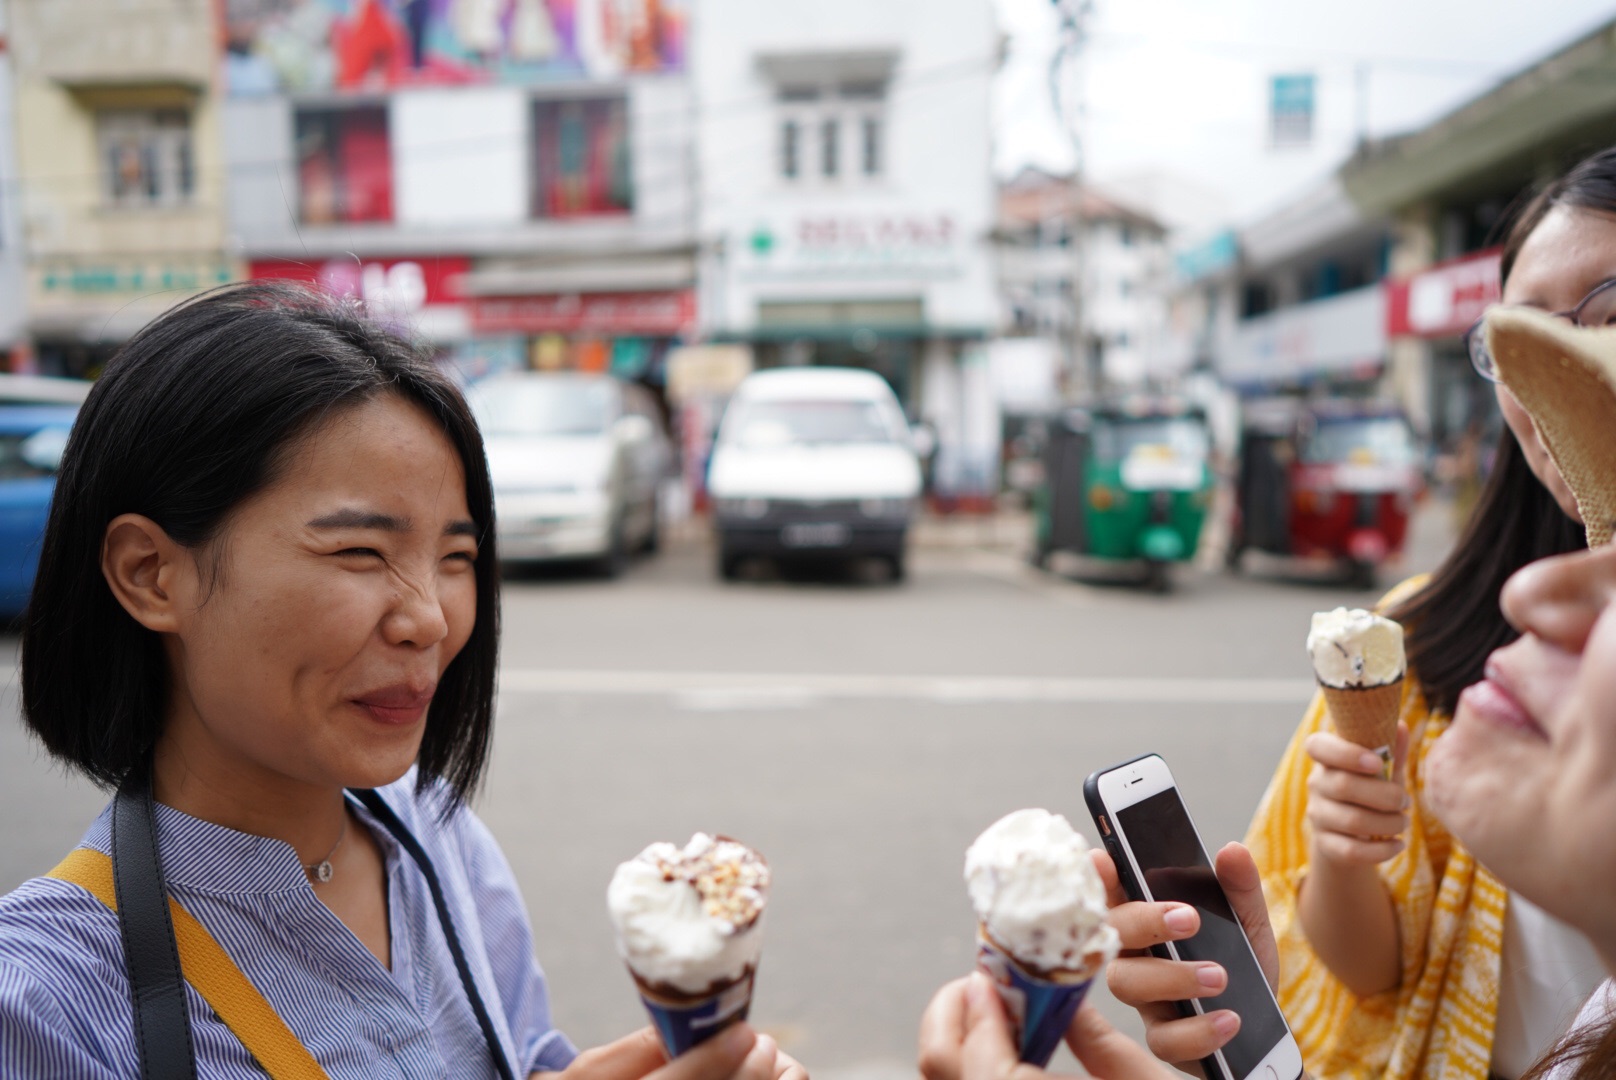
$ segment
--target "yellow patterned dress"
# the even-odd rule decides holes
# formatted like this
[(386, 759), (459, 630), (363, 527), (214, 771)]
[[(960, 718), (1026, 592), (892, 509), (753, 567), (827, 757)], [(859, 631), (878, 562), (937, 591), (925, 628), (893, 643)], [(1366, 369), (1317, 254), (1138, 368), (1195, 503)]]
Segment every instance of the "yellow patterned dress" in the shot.
[[(1412, 671), (1405, 681), (1401, 715), (1411, 734), (1407, 779), (1413, 797), (1404, 851), (1379, 867), (1398, 911), (1402, 974), (1399, 988), (1362, 1000), (1337, 981), (1313, 952), (1297, 917), (1297, 890), (1308, 869), (1308, 849), (1305, 811), (1311, 760), (1301, 747), (1308, 734), (1328, 728), (1322, 697), (1316, 695), (1256, 813), (1247, 841), (1260, 869), (1279, 946), (1281, 965), (1279, 1001), (1298, 1039), (1307, 1068), (1317, 1080), (1372, 1078), (1390, 1080), (1487, 1080), (1498, 1004), (1500, 958), (1507, 891), (1434, 817), (1423, 798), (1427, 754), (1449, 723), (1449, 716), (1430, 712)], [(1417, 579), (1396, 588), (1381, 605), (1392, 606), (1424, 584)]]

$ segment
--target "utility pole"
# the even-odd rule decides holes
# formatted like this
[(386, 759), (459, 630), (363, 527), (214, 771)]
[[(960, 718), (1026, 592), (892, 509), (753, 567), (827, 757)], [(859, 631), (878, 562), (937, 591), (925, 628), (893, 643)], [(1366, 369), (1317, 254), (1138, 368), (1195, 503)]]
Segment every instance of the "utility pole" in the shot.
[(1073, 150), (1071, 205), (1069, 221), (1072, 268), (1071, 309), (1072, 313), (1070, 373), (1081, 376), (1089, 391), (1097, 395), (1103, 380), (1100, 362), (1090, 363), (1084, 327), (1084, 226), (1083, 203), (1084, 192), (1083, 115), (1081, 57), (1087, 38), (1087, 23), (1093, 11), (1093, 0), (1051, 0), (1057, 12), (1059, 46), (1051, 58), (1049, 76), (1051, 96), (1056, 113), (1065, 128)]

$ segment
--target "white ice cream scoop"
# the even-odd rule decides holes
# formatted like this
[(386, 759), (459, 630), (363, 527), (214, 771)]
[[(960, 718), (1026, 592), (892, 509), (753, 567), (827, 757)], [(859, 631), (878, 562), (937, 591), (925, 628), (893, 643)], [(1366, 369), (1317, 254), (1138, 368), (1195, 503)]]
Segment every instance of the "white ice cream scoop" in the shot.
[(1403, 628), (1400, 624), (1362, 609), (1341, 608), (1313, 614), (1307, 645), (1318, 681), (1326, 687), (1372, 687), (1390, 684), (1403, 677), (1406, 669)]
[(669, 843), (655, 843), (616, 869), (606, 896), (621, 955), (637, 978), (649, 987), (690, 995), (708, 994), (736, 981), (756, 967), (761, 951), (760, 921), (766, 903), (770, 877), (768, 865), (754, 850), (734, 840), (697, 833), (683, 849)]
[(1119, 938), (1107, 921), (1104, 887), (1090, 859), (1086, 842), (1063, 817), (1041, 809), (1023, 809), (1006, 816), (984, 831), (966, 852), (965, 873), (969, 894), (980, 924), (994, 943), (1036, 974), (1092, 972), (1116, 954)]

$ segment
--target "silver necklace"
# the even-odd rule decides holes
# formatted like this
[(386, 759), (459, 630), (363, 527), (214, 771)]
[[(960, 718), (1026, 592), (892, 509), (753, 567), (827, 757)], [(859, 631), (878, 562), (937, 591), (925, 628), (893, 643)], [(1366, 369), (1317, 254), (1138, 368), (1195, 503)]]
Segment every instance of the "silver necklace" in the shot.
[(336, 853), (345, 838), (348, 826), (348, 815), (345, 808), (343, 815), (341, 830), (336, 842), (324, 858), (315, 863), (304, 865), (305, 872), (311, 883), (327, 883), (331, 881), (333, 876), (332, 858)]

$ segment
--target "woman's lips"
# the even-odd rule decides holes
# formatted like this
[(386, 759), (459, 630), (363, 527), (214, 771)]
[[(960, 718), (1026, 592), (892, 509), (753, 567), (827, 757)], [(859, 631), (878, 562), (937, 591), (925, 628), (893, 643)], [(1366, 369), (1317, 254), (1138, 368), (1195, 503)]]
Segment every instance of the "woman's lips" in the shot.
[(1496, 670), (1489, 663), (1486, 676), (1482, 681), (1467, 688), (1461, 695), (1461, 706), (1470, 714), (1500, 726), (1546, 739), (1548, 734), (1530, 715), (1500, 679)]
[(366, 693), (354, 699), (354, 703), (380, 723), (399, 726), (415, 723), (422, 718), (435, 692), (435, 686), (426, 690), (412, 690), (407, 687), (392, 687)]

